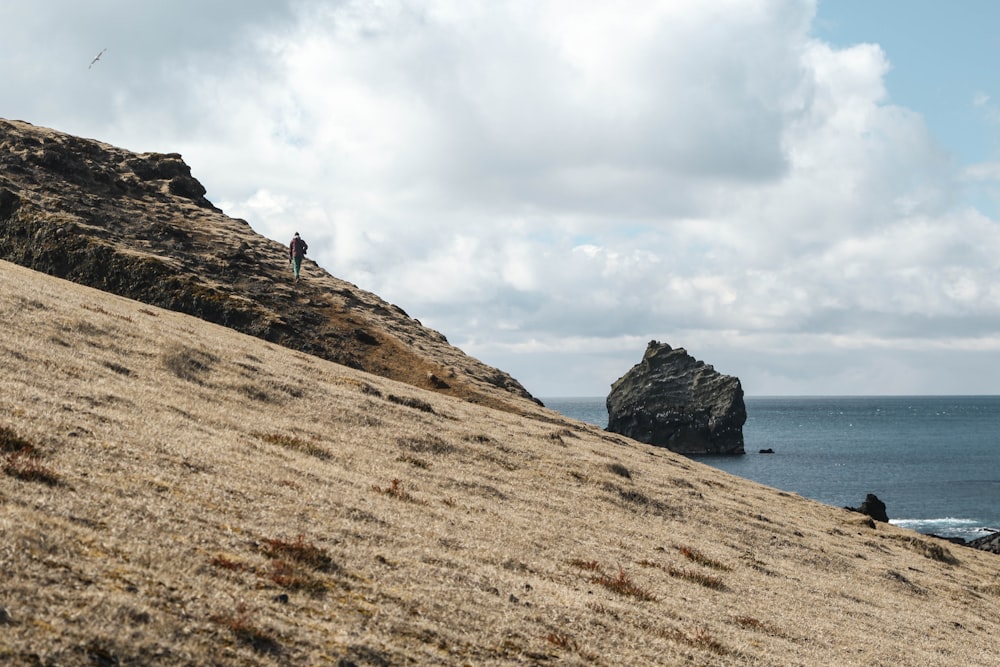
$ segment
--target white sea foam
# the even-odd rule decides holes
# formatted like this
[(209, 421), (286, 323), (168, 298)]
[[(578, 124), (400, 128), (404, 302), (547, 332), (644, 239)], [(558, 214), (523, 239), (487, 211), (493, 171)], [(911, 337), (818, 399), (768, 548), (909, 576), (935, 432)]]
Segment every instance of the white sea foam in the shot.
[(982, 526), (981, 522), (971, 519), (951, 517), (929, 519), (891, 519), (890, 523), (894, 525), (921, 533), (939, 535), (945, 537), (959, 537), (968, 541), (997, 531)]
[(924, 527), (931, 528), (935, 526), (948, 526), (953, 527), (970, 526), (974, 526), (978, 524), (977, 520), (951, 517), (944, 518), (924, 519), (891, 519), (890, 523), (904, 528), (919, 529)]

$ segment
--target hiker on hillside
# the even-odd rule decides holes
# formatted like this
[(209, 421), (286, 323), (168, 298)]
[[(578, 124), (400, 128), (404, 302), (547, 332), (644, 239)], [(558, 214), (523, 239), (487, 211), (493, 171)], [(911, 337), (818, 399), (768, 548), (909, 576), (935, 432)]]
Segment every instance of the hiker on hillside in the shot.
[(300, 271), (302, 260), (306, 254), (308, 247), (307, 243), (301, 238), (297, 231), (293, 237), (289, 245), (289, 260), (293, 265), (295, 280), (298, 281), (300, 276)]

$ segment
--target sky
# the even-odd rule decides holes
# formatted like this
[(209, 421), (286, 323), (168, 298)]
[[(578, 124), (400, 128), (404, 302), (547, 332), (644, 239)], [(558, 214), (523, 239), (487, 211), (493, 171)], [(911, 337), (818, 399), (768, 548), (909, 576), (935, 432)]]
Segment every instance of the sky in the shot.
[(613, 382), (640, 360), (649, 340), (663, 341), (741, 380), (746, 395), (1000, 394), (1000, 83), (998, 79), (1000, 4), (989, 0), (642, 0), (630, 3), (589, 0), (176, 0), (168, 4), (115, 0), (0, 0), (0, 115), (142, 152), (180, 152), (215, 204), (268, 237), (285, 243), (298, 230), (310, 245), (310, 256), (329, 272), (398, 305), (469, 354), (511, 373), (537, 397), (605, 396)]

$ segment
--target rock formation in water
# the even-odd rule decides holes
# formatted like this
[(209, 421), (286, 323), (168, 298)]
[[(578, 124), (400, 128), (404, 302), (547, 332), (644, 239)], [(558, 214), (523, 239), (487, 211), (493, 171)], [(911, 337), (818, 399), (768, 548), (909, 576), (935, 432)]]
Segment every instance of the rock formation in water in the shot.
[(874, 494), (868, 493), (859, 508), (847, 507), (845, 509), (867, 515), (876, 521), (887, 523), (889, 522), (886, 505)]
[(683, 348), (673, 349), (665, 343), (650, 341), (641, 362), (614, 383), (607, 399), (609, 418), (607, 430), (684, 454), (744, 454), (743, 426), (747, 417), (739, 378), (718, 373), (712, 366), (693, 358)]

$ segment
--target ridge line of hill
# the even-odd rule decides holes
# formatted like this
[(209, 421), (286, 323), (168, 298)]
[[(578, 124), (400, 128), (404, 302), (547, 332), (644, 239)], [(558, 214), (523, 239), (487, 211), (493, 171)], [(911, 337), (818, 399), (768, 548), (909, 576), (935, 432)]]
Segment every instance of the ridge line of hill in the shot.
[(399, 308), (352, 284), (335, 277), (308, 259), (303, 282), (291, 284), (284, 245), (255, 233), (246, 221), (228, 217), (205, 198), (206, 191), (177, 153), (137, 153), (19, 121), (0, 119), (0, 259), (153, 305), (189, 314), (293, 349), (420, 387), (507, 411), (530, 414), (538, 402), (515, 378), (454, 348), (441, 333), (428, 328)]

